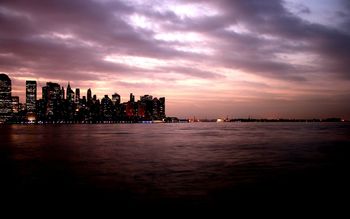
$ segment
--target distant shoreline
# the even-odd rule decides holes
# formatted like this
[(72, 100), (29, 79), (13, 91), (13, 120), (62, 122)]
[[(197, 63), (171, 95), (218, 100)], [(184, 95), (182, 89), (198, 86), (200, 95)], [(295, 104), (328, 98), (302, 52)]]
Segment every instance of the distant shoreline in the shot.
[(246, 119), (199, 119), (195, 120), (189, 119), (179, 119), (175, 118), (177, 119), (165, 120), (167, 121), (155, 120), (137, 121), (133, 120), (117, 121), (44, 121), (28, 122), (24, 121), (0, 123), (2, 125), (9, 124), (9, 125), (13, 124), (34, 125), (41, 125), (64, 124), (120, 124), (149, 124), (170, 123), (242, 123), (240, 122), (247, 123), (251, 122), (256, 123), (282, 123), (280, 122), (289, 123), (316, 123), (339, 122), (350, 122), (350, 121), (338, 118), (316, 119), (254, 119), (250, 118)]
[(278, 119), (255, 119), (249, 118), (247, 119), (231, 119), (224, 122), (343, 122), (347, 121), (347, 120), (339, 118), (335, 118), (317, 119), (282, 119), (284, 118)]

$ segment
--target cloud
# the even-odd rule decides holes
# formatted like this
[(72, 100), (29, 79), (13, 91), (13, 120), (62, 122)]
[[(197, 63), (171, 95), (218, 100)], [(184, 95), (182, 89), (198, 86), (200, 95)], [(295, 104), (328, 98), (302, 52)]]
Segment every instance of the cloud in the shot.
[[(288, 41), (302, 42), (306, 44), (307, 49), (311, 52), (317, 53), (322, 59), (326, 65), (331, 65), (329, 69), (333, 73), (338, 73), (341, 77), (350, 78), (349, 72), (350, 72), (349, 62), (350, 52), (350, 35), (344, 31), (338, 30), (332, 27), (328, 27), (323, 25), (310, 23), (290, 13), (284, 6), (282, 1), (271, 1), (263, 3), (255, 0), (256, 1), (222, 1), (221, 3), (233, 17), (237, 19), (245, 25), (247, 29), (252, 31), (257, 35), (261, 35), (266, 34)], [(325, 67), (320, 62), (320, 70)], [(267, 54), (267, 56), (273, 57), (272, 54)]]
[[(209, 22), (217, 24), (213, 30), (212, 26), (201, 25), (201, 28), (196, 28), (200, 24), (205, 24), (205, 21), (216, 19), (211, 17), (195, 23), (186, 21), (174, 26), (187, 26), (190, 31), (193, 28), (200, 32), (208, 34), (220, 44), (225, 44), (224, 48), (219, 49), (223, 52), (238, 51), (239, 62), (235, 62), (237, 59), (234, 54), (230, 53), (230, 60), (233, 60), (232, 65), (236, 65), (249, 70), (252, 66), (261, 67), (263, 71), (256, 71), (254, 67), (251, 72), (259, 74), (263, 73), (265, 69), (271, 73), (266, 75), (269, 77), (275, 73), (274, 68), (280, 72), (275, 76), (283, 79), (283, 73), (287, 75), (286, 79), (291, 78), (291, 68), (298, 79), (305, 69), (300, 64), (300, 67), (286, 63), (281, 63), (280, 60), (276, 60), (275, 54), (283, 50), (289, 50), (289, 53), (298, 52), (302, 49), (305, 52), (316, 54), (322, 59), (319, 65), (318, 72), (334, 74), (338, 77), (346, 79), (350, 79), (349, 55), (350, 37), (346, 29), (340, 30), (333, 27), (312, 23), (301, 18), (287, 10), (283, 1), (277, 0), (265, 2), (257, 0), (244, 1), (240, 1), (218, 0), (220, 1), (206, 1), (207, 4), (211, 4), (215, 7), (221, 9), (222, 13), (216, 22)], [(244, 28), (246, 32), (242, 33), (237, 28), (227, 32), (228, 25), (238, 26), (237, 24)], [(297, 45), (294, 49), (290, 47), (291, 43)], [(350, 17), (349, 13), (343, 13), (343, 16)], [(311, 13), (303, 7), (304, 12)], [(344, 0), (344, 4), (348, 7), (348, 3)], [(268, 50), (265, 49), (266, 45), (270, 47)]]

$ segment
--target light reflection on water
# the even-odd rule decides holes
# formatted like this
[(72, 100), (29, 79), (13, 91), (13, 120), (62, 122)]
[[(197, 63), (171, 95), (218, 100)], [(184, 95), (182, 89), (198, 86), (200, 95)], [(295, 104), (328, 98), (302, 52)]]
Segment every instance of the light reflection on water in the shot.
[(191, 200), (213, 202), (220, 200), (236, 198), (240, 199), (247, 194), (255, 198), (259, 197), (248, 193), (254, 188), (259, 194), (265, 191), (274, 191), (275, 188), (265, 187), (266, 183), (273, 185), (280, 191), (285, 192), (281, 187), (292, 184), (290, 196), (295, 185), (295, 190), (310, 189), (309, 184), (335, 176), (347, 162), (344, 154), (348, 155), (350, 142), (350, 125), (346, 123), (194, 123), (192, 124), (136, 124), (66, 125), (22, 125), (0, 126), (3, 170), (9, 175), (8, 183), (15, 193), (35, 191), (65, 193), (81, 195), (92, 191), (98, 194), (112, 194), (121, 199), (154, 201), (165, 200)]

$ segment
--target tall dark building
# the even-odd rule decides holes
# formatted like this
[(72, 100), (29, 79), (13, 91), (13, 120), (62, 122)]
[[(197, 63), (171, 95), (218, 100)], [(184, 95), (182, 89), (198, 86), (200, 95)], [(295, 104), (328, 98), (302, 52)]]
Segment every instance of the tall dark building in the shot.
[(74, 102), (74, 94), (73, 89), (72, 91), (69, 81), (68, 84), (66, 94), (67, 100), (71, 102)]
[(12, 96), (12, 111), (15, 115), (16, 114), (18, 113), (20, 109), (19, 98), (18, 96)]
[(132, 92), (131, 94), (130, 92), (130, 102), (134, 103), (135, 101), (135, 97)]
[(35, 81), (26, 81), (26, 106), (27, 112), (31, 112), (32, 113), (36, 112), (36, 108), (37, 94), (37, 82)]
[(37, 120), (42, 121), (46, 119), (46, 101), (43, 99), (39, 99), (37, 102), (37, 113), (36, 111)]
[(153, 101), (152, 106), (153, 107), (152, 112), (152, 117), (155, 119), (159, 119), (160, 116), (159, 115), (160, 110), (159, 107), (160, 104), (158, 98), (155, 98), (151, 101)]
[(112, 101), (114, 105), (119, 105), (121, 101), (120, 95), (118, 93), (114, 93), (112, 96)]
[(10, 118), (12, 113), (12, 106), (11, 87), (11, 81), (9, 77), (5, 74), (0, 74), (0, 122), (3, 122)]
[(86, 100), (86, 96), (82, 96), (82, 101), (81, 101), (83, 105), (86, 105), (87, 101)]
[(65, 98), (65, 91), (63, 86), (62, 85), (60, 96), (61, 100), (64, 100)]
[(140, 100), (144, 107), (144, 117), (148, 119), (151, 119), (153, 115), (153, 97), (150, 95), (145, 95), (140, 97)]
[(59, 84), (50, 82), (47, 82), (46, 86), (42, 88), (43, 99), (45, 103), (45, 107), (46, 115), (54, 115), (58, 111), (58, 107), (61, 101), (61, 88)]
[(77, 103), (77, 105), (80, 101), (80, 89), (78, 88), (76, 88), (75, 95), (75, 103)]
[(144, 102), (140, 101), (138, 101), (137, 104), (138, 109), (137, 110), (137, 116), (141, 118), (144, 118), (145, 117), (146, 105)]
[(103, 119), (106, 120), (111, 120), (112, 118), (113, 104), (112, 100), (107, 96), (109, 95), (105, 95), (104, 98), (101, 99), (101, 103)]
[(165, 97), (161, 97), (160, 99), (159, 97), (159, 113), (161, 118), (165, 118), (166, 117), (165, 110)]
[(87, 90), (87, 102), (91, 102), (92, 100), (92, 92), (90, 88)]
[(152, 101), (153, 100), (153, 96), (146, 94), (148, 95), (140, 96), (140, 100), (143, 101), (149, 100)]
[(125, 113), (127, 117), (131, 117), (135, 116), (135, 114), (134, 103), (129, 101), (130, 102), (124, 103), (126, 104), (125, 107)]

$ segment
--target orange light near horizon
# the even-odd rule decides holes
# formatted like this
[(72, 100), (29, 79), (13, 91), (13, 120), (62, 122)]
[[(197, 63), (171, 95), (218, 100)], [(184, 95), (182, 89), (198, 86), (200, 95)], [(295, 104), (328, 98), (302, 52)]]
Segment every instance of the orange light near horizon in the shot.
[(36, 119), (36, 117), (34, 116), (28, 116), (27, 118), (30, 123), (34, 122)]
[(35, 120), (36, 122), (36, 114), (34, 113), (28, 113), (27, 115), (27, 119), (29, 123), (34, 123)]

